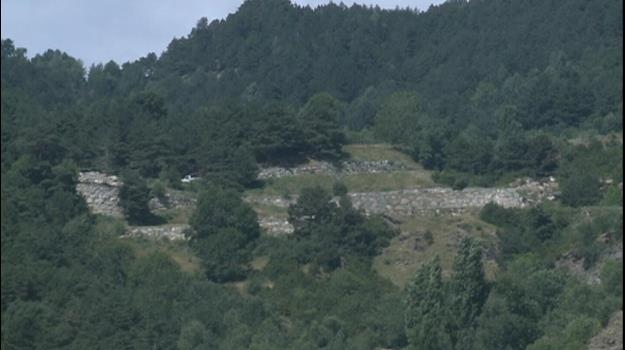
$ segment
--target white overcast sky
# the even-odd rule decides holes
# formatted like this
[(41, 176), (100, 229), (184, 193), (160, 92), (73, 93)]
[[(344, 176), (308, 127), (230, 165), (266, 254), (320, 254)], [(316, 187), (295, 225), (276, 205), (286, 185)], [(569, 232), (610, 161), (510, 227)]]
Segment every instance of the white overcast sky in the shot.
[[(224, 18), (230, 13), (234, 13), (244, 0), (1, 0), (1, 35), (3, 39), (9, 38), (13, 40), (16, 46), (27, 48), (29, 57), (41, 53), (50, 48), (62, 50), (83, 61), (85, 65), (112, 60), (121, 63), (137, 59), (150, 52), (161, 53), (173, 38), (186, 36), (202, 16), (211, 19)], [(444, 0), (343, 0), (348, 5), (355, 3), (377, 5), (384, 8), (407, 7), (425, 10), (432, 4), (440, 4)], [(329, 2), (328, 0), (294, 0), (298, 4), (315, 6)]]

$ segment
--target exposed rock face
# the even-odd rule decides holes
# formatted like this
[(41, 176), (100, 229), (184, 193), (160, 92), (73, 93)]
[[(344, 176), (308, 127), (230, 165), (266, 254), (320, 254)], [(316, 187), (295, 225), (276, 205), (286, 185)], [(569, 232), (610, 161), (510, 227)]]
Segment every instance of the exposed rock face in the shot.
[[(504, 188), (469, 188), (459, 191), (446, 188), (434, 188), (379, 192), (348, 193), (355, 208), (363, 210), (367, 214), (383, 214), (393, 217), (402, 217), (427, 214), (433, 212), (443, 212), (447, 213), (461, 211), (465, 209), (481, 208), (491, 202), (507, 208), (523, 208), (542, 201), (554, 199), (555, 195), (556, 185), (546, 185), (540, 182), (526, 180), (519, 186)], [(244, 200), (251, 204), (269, 205), (281, 208), (286, 208), (296, 202), (297, 196), (286, 198), (278, 196), (248, 196)]]
[(555, 262), (556, 267), (567, 270), (571, 275), (591, 285), (598, 285), (602, 283), (601, 276), (601, 272), (606, 262), (611, 261), (623, 262), (623, 246), (622, 241), (609, 247), (606, 251), (602, 253), (598, 260), (593, 267), (588, 270), (584, 268), (584, 258), (580, 256), (574, 250), (567, 253)]
[(450, 211), (474, 208), (480, 208), (492, 202), (507, 208), (518, 207), (524, 207), (528, 205), (527, 200), (514, 189), (503, 189), (473, 188), (457, 191), (445, 188), (423, 189), (366, 193), (353, 193), (349, 194), (355, 208), (361, 209), (367, 214), (384, 214), (393, 217), (405, 217), (419, 215), (426, 211)]
[[(445, 214), (455, 214), (468, 209), (480, 208), (492, 202), (508, 208), (517, 207), (525, 207), (541, 201), (554, 199), (557, 188), (556, 179), (540, 182), (524, 179), (507, 188), (470, 188), (460, 191), (444, 188), (435, 188), (382, 192), (352, 193), (348, 194), (355, 208), (362, 210), (366, 215), (381, 214), (393, 218), (399, 218), (420, 215)], [(78, 192), (84, 196), (92, 212), (115, 217), (124, 217), (119, 204), (119, 189), (123, 184), (117, 177), (96, 172), (85, 172), (79, 174)], [(335, 174), (339, 171), (346, 173), (368, 172), (369, 173), (394, 171), (404, 166), (387, 160), (377, 162), (344, 162), (341, 171), (328, 163), (320, 162), (292, 169), (276, 168), (265, 169), (264, 178), (310, 174)], [(164, 200), (153, 199), (150, 203), (151, 209), (156, 212), (174, 208), (189, 208), (195, 206), (197, 198), (185, 192), (170, 190), (166, 194)], [(135, 227), (130, 229), (129, 236), (161, 237), (175, 240), (184, 238), (183, 232), (188, 226), (182, 227), (177, 226)], [(293, 227), (285, 218), (270, 216), (261, 217), (258, 223), (271, 235), (283, 235), (293, 233)], [(297, 195), (289, 199), (277, 196), (250, 196), (245, 198), (247, 203), (272, 206), (286, 209), (297, 201)]]
[(164, 239), (172, 241), (186, 241), (188, 238), (185, 232), (191, 229), (189, 225), (180, 224), (182, 225), (144, 226), (137, 226), (129, 227), (126, 233), (125, 237), (142, 238), (146, 238), (155, 240)]
[(587, 350), (623, 350), (623, 312), (619, 310), (611, 319), (606, 328), (602, 330), (599, 334), (592, 339)]
[(345, 175), (363, 173), (380, 173), (389, 172), (407, 169), (405, 165), (400, 163), (387, 160), (381, 160), (379, 161), (345, 161), (340, 163), (338, 167), (323, 161), (319, 161), (291, 168), (273, 167), (263, 168), (258, 175), (258, 179), (263, 180), (273, 178), (279, 178), (289, 176), (311, 175), (311, 174), (336, 176), (337, 175)]
[(522, 196), (526, 199), (528, 203), (533, 204), (542, 202), (546, 200), (554, 200), (559, 193), (559, 185), (554, 177), (551, 177), (547, 179), (539, 181), (527, 178), (520, 179), (512, 183), (510, 187), (514, 189)]
[(153, 198), (149, 201), (149, 205), (150, 209), (154, 212), (164, 211), (170, 209), (179, 209), (192, 208), (196, 205), (197, 199), (194, 195), (190, 194), (191, 193), (181, 191), (168, 189), (162, 199), (157, 198)]
[[(78, 177), (77, 192), (82, 195), (93, 213), (105, 215), (119, 218), (123, 218), (123, 212), (119, 205), (119, 191), (123, 183), (117, 176), (104, 174), (97, 172), (81, 172)], [(141, 237), (151, 239), (166, 239), (174, 241), (188, 239), (185, 234), (185, 231), (189, 230), (189, 225), (164, 225), (162, 226), (133, 226), (128, 228), (125, 237)], [(168, 206), (181, 207), (187, 206), (195, 204), (195, 199), (185, 194), (179, 193), (176, 191), (167, 192)], [(162, 206), (155, 209), (167, 209), (162, 204), (158, 203)]]
[(267, 217), (259, 217), (259, 224), (262, 228), (266, 230), (267, 234), (274, 236), (280, 236), (292, 234), (294, 231), (294, 227), (290, 224), (286, 218), (276, 217), (271, 216)]
[(123, 217), (123, 213), (119, 205), (119, 190), (123, 184), (121, 180), (116, 176), (103, 174), (98, 172), (81, 172), (78, 177), (77, 192), (83, 196), (91, 211), (96, 214), (106, 215), (119, 218)]
[[(379, 214), (392, 218), (400, 219), (404, 217), (436, 215), (440, 214), (451, 215), (457, 215), (469, 209), (479, 209), (492, 202), (507, 208), (524, 208), (543, 201), (555, 199), (557, 184), (554, 179), (540, 182), (528, 179), (522, 179), (517, 181), (508, 188), (470, 188), (460, 191), (453, 190), (448, 188), (435, 188), (380, 192), (348, 193), (354, 207), (363, 211), (366, 215)], [(259, 220), (261, 227), (265, 228), (269, 234), (278, 235), (290, 234), (294, 231), (293, 227), (286, 218), (261, 216)], [(252, 205), (256, 204), (272, 206), (280, 208), (286, 208), (297, 202), (297, 196), (286, 198), (278, 196), (249, 196), (243, 199)]]

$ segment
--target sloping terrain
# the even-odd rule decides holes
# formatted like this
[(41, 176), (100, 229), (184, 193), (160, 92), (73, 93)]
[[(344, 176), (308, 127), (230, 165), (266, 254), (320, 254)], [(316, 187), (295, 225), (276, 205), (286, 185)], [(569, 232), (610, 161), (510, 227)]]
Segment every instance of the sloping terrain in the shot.
[(608, 325), (596, 336), (592, 339), (588, 347), (588, 350), (623, 350), (623, 312), (619, 310), (611, 319)]
[[(383, 215), (392, 221), (400, 233), (375, 261), (375, 268), (380, 274), (402, 287), (421, 265), (436, 256), (440, 256), (445, 273), (449, 271), (460, 240), (465, 236), (477, 237), (489, 251), (486, 262), (487, 273), (491, 276), (497, 267), (492, 259), (496, 245), (494, 228), (477, 217), (477, 210), (491, 201), (505, 207), (524, 207), (550, 196), (555, 189), (552, 183), (522, 182), (511, 188), (471, 188), (459, 191), (438, 187), (431, 179), (431, 173), (425, 170), (407, 156), (387, 145), (377, 144), (373, 145), (350, 145), (345, 147), (346, 153), (350, 155), (350, 163), (340, 169), (326, 162), (314, 162), (292, 169), (271, 168), (261, 171), (265, 178), (266, 185), (259, 189), (248, 190), (244, 198), (255, 210), (259, 217), (259, 223), (266, 233), (273, 236), (287, 235), (293, 233), (293, 227), (288, 221), (287, 207), (296, 202), (298, 193), (305, 187), (318, 186), (330, 191), (335, 183), (340, 182), (345, 185), (354, 206), (369, 215)], [(174, 241), (185, 240), (184, 232), (188, 229), (187, 220), (195, 205), (195, 195), (191, 192), (168, 189), (161, 199), (154, 198), (151, 202), (152, 210), (167, 219), (167, 223), (159, 226), (128, 226), (126, 236), (139, 239)], [(116, 200), (108, 191), (104, 191), (109, 201), (102, 200), (103, 188), (108, 189), (107, 175), (92, 172), (83, 174), (78, 189), (95, 213), (119, 213)], [(173, 246), (164, 250), (168, 252), (177, 250)], [(160, 246), (167, 247), (167, 242), (160, 242)], [(181, 260), (174, 256), (175, 261)]]

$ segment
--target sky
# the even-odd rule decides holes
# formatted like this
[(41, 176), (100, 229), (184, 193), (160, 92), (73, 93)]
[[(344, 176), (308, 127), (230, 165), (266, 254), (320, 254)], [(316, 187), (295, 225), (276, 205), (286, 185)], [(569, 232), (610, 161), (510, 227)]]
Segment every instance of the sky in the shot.
[[(17, 47), (27, 48), (29, 58), (50, 48), (64, 51), (74, 57), (82, 60), (86, 67), (96, 63), (105, 63), (111, 60), (121, 63), (135, 60), (151, 52), (159, 54), (164, 50), (172, 39), (188, 35), (199, 19), (204, 16), (211, 20), (224, 18), (230, 13), (236, 12), (243, 0), (1, 0), (1, 37), (12, 39)], [(347, 5), (354, 3), (373, 5), (378, 5), (383, 8), (407, 7), (425, 10), (432, 4), (439, 4), (444, 0), (342, 0)], [(328, 2), (328, 0), (294, 0), (297, 4), (315, 7)]]

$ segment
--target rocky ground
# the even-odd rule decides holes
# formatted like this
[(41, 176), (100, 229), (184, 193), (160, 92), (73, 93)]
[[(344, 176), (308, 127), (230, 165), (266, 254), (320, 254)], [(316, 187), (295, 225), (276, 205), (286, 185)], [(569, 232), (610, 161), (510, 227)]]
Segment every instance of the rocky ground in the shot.
[(185, 233), (190, 230), (190, 226), (186, 224), (176, 224), (172, 225), (148, 226), (133, 226), (129, 227), (124, 237), (139, 238), (144, 238), (156, 240), (161, 239), (166, 239), (172, 241), (183, 241), (188, 240), (188, 237)]
[(320, 161), (314, 161), (307, 164), (289, 168), (279, 167), (268, 167), (261, 170), (258, 175), (258, 179), (263, 180), (291, 176), (312, 175), (330, 175), (335, 176), (342, 175), (366, 173), (372, 174), (379, 173), (384, 173), (403, 170), (409, 168), (404, 164), (399, 162), (388, 160), (367, 161), (361, 160), (351, 160), (342, 162), (336, 166), (328, 162)]
[(83, 172), (79, 173), (77, 188), (77, 192), (82, 195), (93, 213), (110, 216), (118, 218), (122, 218), (123, 214), (119, 204), (119, 190), (123, 183), (117, 176), (100, 173), (92, 171), (93, 172)]
[[(535, 181), (525, 179), (515, 183), (514, 186), (503, 188), (469, 188), (459, 191), (448, 188), (431, 188), (395, 191), (348, 193), (355, 208), (362, 210), (367, 215), (380, 214), (399, 219), (416, 216), (445, 215), (459, 215), (469, 210), (481, 208), (490, 202), (509, 208), (523, 208), (545, 200), (554, 200), (557, 187), (555, 180)], [(297, 200), (297, 195), (286, 198), (280, 196), (262, 195), (252, 195), (245, 197), (246, 201), (256, 208), (269, 206), (278, 210), (287, 208)], [(280, 217), (273, 214), (266, 215), (263, 210), (257, 210), (262, 224), (269, 234), (281, 235), (293, 231), (284, 215)]]
[[(78, 193), (84, 197), (88, 206), (93, 213), (123, 219), (123, 213), (119, 203), (119, 191), (123, 183), (117, 176), (105, 174), (99, 172), (91, 171), (79, 173), (78, 182), (76, 188)], [(169, 224), (171, 225), (149, 226), (127, 226), (125, 237), (138, 237), (150, 239), (164, 239), (172, 241), (186, 240), (185, 232), (189, 229), (189, 224)], [(155, 198), (150, 201), (151, 209), (157, 213), (170, 208), (186, 208), (195, 205), (195, 198), (181, 191), (176, 191), (170, 190), (165, 195), (165, 197), (161, 200)]]
[[(524, 207), (543, 200), (553, 199), (558, 185), (553, 179), (540, 182), (524, 179), (506, 188), (469, 188), (459, 191), (446, 188), (429, 188), (393, 191), (349, 193), (355, 208), (362, 210), (366, 215), (381, 214), (389, 217), (400, 218), (433, 214), (437, 215), (446, 214), (457, 215), (468, 209), (480, 208), (489, 203), (493, 202), (505, 207)], [(118, 196), (122, 182), (115, 176), (94, 172), (84, 172), (79, 175), (77, 190), (85, 199), (93, 213), (123, 218)], [(343, 172), (375, 174), (381, 172), (390, 172), (407, 167), (403, 164), (384, 160), (378, 161), (359, 161), (345, 162), (340, 169), (324, 162), (318, 162), (295, 168), (268, 168), (261, 171), (259, 177), (297, 176), (303, 174), (317, 173), (322, 174)], [(278, 196), (255, 195), (245, 197), (245, 200), (258, 209), (259, 223), (270, 235), (281, 235), (293, 233), (293, 227), (289, 224), (285, 215), (276, 215), (273, 211), (283, 211), (295, 202), (297, 197), (286, 198)], [(157, 214), (172, 209), (188, 209), (195, 206), (196, 197), (183, 191), (168, 190), (162, 198), (153, 198), (150, 202), (151, 209)], [(181, 233), (189, 228), (184, 224), (145, 228), (131, 227), (128, 231), (128, 236), (137, 236), (144, 235), (150, 238), (159, 237), (177, 241), (185, 236)], [(276, 210), (259, 210), (260, 206)]]
[(592, 339), (588, 347), (588, 350), (623, 350), (623, 311), (618, 311), (611, 319), (608, 325), (596, 336)]

